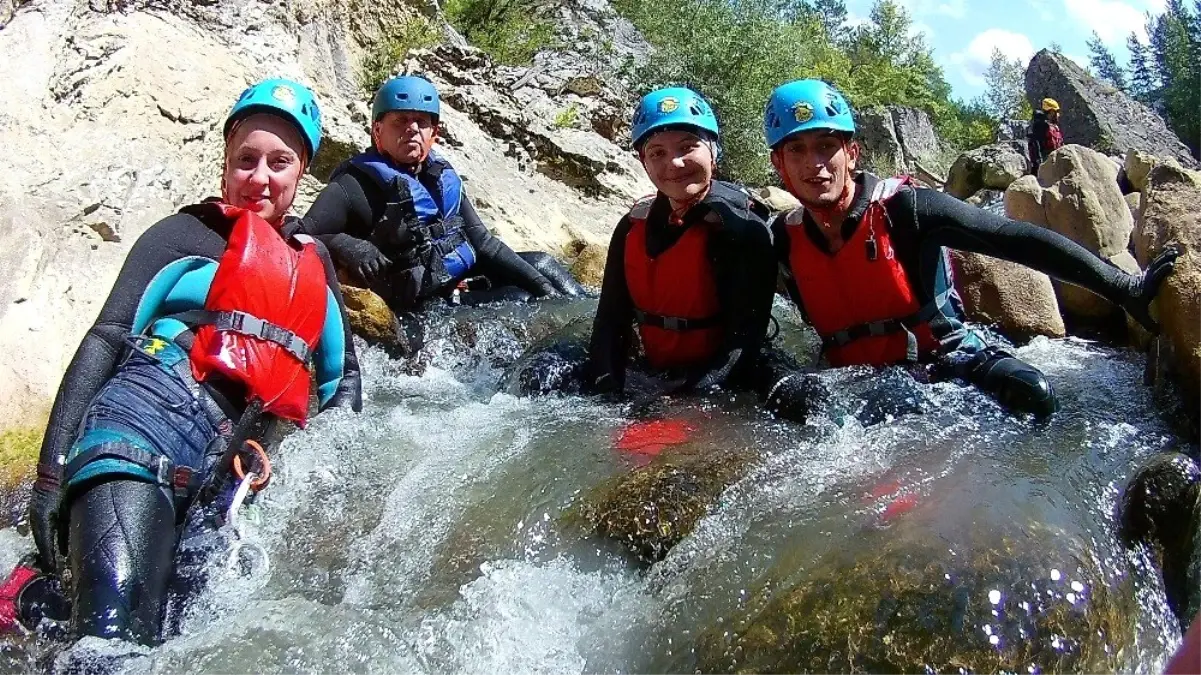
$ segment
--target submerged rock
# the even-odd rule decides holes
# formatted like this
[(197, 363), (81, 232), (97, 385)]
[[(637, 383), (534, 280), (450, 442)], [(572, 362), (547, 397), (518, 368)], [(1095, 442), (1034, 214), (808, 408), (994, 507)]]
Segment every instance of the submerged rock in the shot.
[(575, 508), (565, 514), (566, 522), (580, 524), (590, 535), (598, 535), (620, 543), (641, 562), (651, 564), (663, 559), (669, 550), (690, 534), (723, 492), (745, 474), (753, 457), (752, 452), (682, 448), (677, 451), (666, 452), (648, 464), (613, 478), (589, 492)]
[(1121, 512), (1121, 531), (1128, 544), (1147, 544), (1161, 571), (1168, 603), (1184, 631), (1201, 609), (1201, 470), (1195, 460), (1179, 453), (1171, 452), (1156, 455), (1139, 469), (1131, 480), (1123, 496)]
[(889, 538), (877, 546), (852, 552), (841, 550), (818, 562), (800, 583), (780, 593), (771, 587), (750, 605), (763, 609), (733, 626), (712, 627), (699, 636), (697, 672), (1109, 672), (1123, 667), (1123, 649), (1133, 644), (1138, 608), (1129, 578), (1111, 586), (1101, 575), (1083, 541), (1071, 538), (1072, 550), (1063, 556), (1066, 534), (1035, 525), (1003, 534), (980, 533), (990, 539), (949, 551), (948, 542), (917, 528), (879, 533)]

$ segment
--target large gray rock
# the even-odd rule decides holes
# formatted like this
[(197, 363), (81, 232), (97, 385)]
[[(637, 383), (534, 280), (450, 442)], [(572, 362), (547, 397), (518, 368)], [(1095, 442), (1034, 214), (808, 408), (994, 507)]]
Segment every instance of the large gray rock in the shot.
[(946, 190), (950, 194), (961, 199), (966, 199), (982, 189), (1005, 190), (1012, 183), (1026, 174), (1029, 169), (1029, 163), (1025, 156), (1014, 151), (1009, 143), (998, 143), (974, 149), (960, 155), (955, 161), (948, 172)]
[(1014, 141), (1018, 141), (1025, 145), (1030, 123), (1028, 120), (1005, 119), (1001, 121), (994, 132), (994, 142)]
[(1093, 77), (1065, 56), (1043, 49), (1034, 56), (1029, 65), (1025, 77), (1026, 96), (1036, 110), (1044, 97), (1054, 98), (1061, 106), (1060, 126), (1066, 143), (1084, 145), (1100, 151), (1122, 154), (1136, 148), (1155, 155), (1174, 157), (1187, 167), (1196, 167), (1197, 163), (1186, 147), (1157, 114), (1119, 90)]
[(857, 137), (863, 152), (860, 162), (861, 166), (880, 175), (918, 174), (923, 172), (919, 169), (940, 173), (947, 168), (942, 164), (943, 144), (937, 135), (928, 114), (921, 110), (900, 106), (887, 106), (866, 109), (858, 112), (856, 117)]

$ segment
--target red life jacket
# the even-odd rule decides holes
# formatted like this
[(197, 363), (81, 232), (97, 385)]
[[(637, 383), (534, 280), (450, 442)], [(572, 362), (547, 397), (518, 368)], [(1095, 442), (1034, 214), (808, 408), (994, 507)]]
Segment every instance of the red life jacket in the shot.
[(246, 386), (248, 400), (261, 400), (265, 412), (303, 424), (307, 417), (310, 389), (307, 361), (321, 334), (326, 319), (327, 293), (325, 271), (314, 241), (306, 236), (293, 237), (298, 249), (256, 213), (222, 204), (213, 205), (233, 224), (226, 249), (219, 262), (189, 356), (194, 378), (201, 383), (215, 373)]
[(643, 347), (650, 365), (657, 369), (704, 365), (716, 356), (723, 340), (723, 331), (718, 322), (719, 303), (713, 269), (708, 256), (708, 239), (712, 222), (708, 219), (688, 225), (687, 229), (672, 246), (655, 257), (649, 255), (647, 245), (647, 218), (655, 198), (651, 196), (635, 204), (629, 215), (631, 226), (625, 240), (624, 271)]
[(802, 206), (784, 216), (790, 244), (789, 266), (783, 273), (794, 281), (801, 298), (805, 315), (822, 339), (825, 358), (831, 366), (866, 364), (882, 365), (915, 360), (938, 347), (927, 322), (938, 313), (938, 299), (921, 308), (905, 271), (892, 246), (885, 203), (910, 181), (907, 176), (879, 181), (863, 217), (853, 234), (835, 254), (831, 255), (817, 246), (804, 231)]
[(1047, 142), (1048, 154), (1062, 147), (1064, 143), (1061, 127), (1056, 123), (1048, 122)]

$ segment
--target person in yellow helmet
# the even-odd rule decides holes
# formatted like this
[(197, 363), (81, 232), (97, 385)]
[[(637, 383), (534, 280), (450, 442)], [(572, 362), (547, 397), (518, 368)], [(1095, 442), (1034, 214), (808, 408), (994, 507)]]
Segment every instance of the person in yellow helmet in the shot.
[(1028, 151), (1032, 172), (1036, 174), (1041, 163), (1055, 150), (1063, 146), (1063, 135), (1059, 126), (1060, 104), (1053, 98), (1044, 98), (1041, 103), (1041, 109), (1033, 114), (1030, 130), (1028, 136)]

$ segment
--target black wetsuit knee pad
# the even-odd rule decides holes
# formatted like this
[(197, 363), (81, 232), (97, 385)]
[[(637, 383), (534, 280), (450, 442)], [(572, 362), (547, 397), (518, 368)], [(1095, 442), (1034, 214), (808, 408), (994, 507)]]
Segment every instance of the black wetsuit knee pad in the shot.
[(1002, 351), (997, 351), (989, 354), (985, 360), (971, 371), (969, 379), (982, 389), (993, 395), (1004, 406), (1014, 411), (1031, 413), (1038, 417), (1048, 417), (1059, 410), (1059, 402), (1050, 383), (1041, 371), (1027, 363)]
[(568, 270), (554, 257), (542, 251), (518, 252), (518, 256), (537, 270), (551, 282), (557, 292), (567, 296), (583, 296), (587, 294), (583, 287)]
[(141, 481), (119, 478), (114, 480), (99, 480), (82, 487), (80, 493), (71, 499), (68, 553), (72, 571), (73, 587), (72, 629), (75, 634), (120, 639), (151, 646), (160, 642), (163, 615), (178, 536), (175, 510), (167, 496), (157, 485)]

